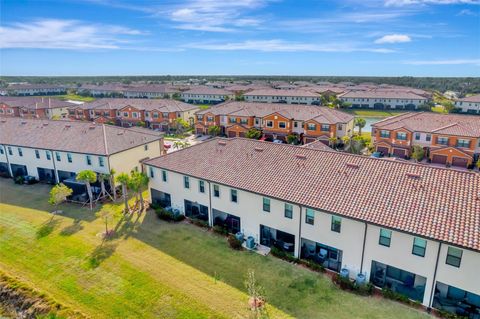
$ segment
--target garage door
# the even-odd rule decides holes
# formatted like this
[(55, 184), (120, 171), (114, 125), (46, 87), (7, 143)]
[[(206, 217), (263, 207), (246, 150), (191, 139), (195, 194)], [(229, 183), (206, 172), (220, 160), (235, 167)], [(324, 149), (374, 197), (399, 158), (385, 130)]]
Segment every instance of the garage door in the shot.
[(384, 157), (385, 156), (389, 154), (389, 151), (387, 147), (381, 147), (377, 146), (377, 152), (379, 152), (383, 153)]
[(393, 155), (397, 157), (404, 158), (406, 154), (406, 151), (403, 149), (394, 148), (393, 151)]
[(239, 135), (239, 137), (245, 137), (245, 133), (244, 132), (240, 132)]
[(433, 155), (432, 158), (432, 163), (441, 164), (446, 164), (447, 160), (447, 156), (443, 155)]
[(228, 133), (228, 137), (232, 138), (235, 137), (236, 137), (236, 132), (232, 131), (229, 131)]
[(467, 158), (453, 157), (452, 160), (452, 166), (462, 167), (466, 168), (468, 164), (468, 160)]
[(196, 134), (203, 134), (203, 129), (199, 128), (196, 129)]

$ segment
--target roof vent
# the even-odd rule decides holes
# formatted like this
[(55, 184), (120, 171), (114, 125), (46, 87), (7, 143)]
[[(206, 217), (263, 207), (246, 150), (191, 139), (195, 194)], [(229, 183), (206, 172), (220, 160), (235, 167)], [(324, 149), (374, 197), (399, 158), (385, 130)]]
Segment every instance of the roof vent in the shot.
[(124, 132), (123, 131), (119, 131), (118, 133), (117, 131), (117, 135), (123, 135)]
[(95, 125), (92, 125), (90, 126), (89, 127), (90, 130), (95, 129)]
[(420, 174), (412, 173), (406, 173), (406, 174), (409, 178), (416, 179), (420, 179), (421, 177), (421, 175)]
[(227, 145), (226, 141), (218, 141), (219, 146), (220, 145), (225, 145), (223, 146)]
[(301, 159), (306, 159), (307, 158), (306, 155), (300, 154), (296, 154), (296, 156), (295, 154), (296, 158)]
[(72, 126), (69, 124), (67, 124), (66, 123), (65, 128), (70, 128)]
[(23, 125), (27, 124), (27, 122), (25, 121), (21, 121), (22, 126)]
[(264, 149), (259, 147), (255, 147), (254, 150), (258, 152), (263, 152)]
[(348, 167), (357, 169), (361, 167), (357, 164), (353, 163), (346, 163), (347, 168)]
[(3, 119), (2, 118), (1, 123), (6, 123), (6, 121), (7, 120)]

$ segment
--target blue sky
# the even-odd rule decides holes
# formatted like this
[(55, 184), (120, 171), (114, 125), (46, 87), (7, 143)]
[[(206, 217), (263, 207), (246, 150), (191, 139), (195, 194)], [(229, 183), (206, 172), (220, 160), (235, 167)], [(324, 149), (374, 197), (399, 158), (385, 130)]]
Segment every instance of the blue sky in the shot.
[(0, 0), (0, 74), (7, 75), (278, 75), (464, 76), (480, 76), (480, 0), (316, 0), (177, 0), (138, 1), (110, 0)]

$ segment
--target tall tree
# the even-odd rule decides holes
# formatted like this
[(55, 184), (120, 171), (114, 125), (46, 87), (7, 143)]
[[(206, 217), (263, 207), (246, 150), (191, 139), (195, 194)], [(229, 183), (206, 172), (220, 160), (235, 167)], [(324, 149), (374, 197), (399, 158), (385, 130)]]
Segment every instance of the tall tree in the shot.
[(417, 162), (419, 162), (423, 160), (425, 153), (424, 149), (420, 146), (418, 145), (414, 145), (413, 147), (412, 154), (412, 158)]
[(336, 146), (337, 138), (335, 137), (329, 137), (328, 142), (329, 140), (329, 146), (333, 148), (334, 147)]
[(101, 190), (101, 194), (99, 195), (103, 198), (107, 196), (109, 196), (113, 201), (113, 199), (109, 192), (107, 192), (105, 185), (105, 180), (109, 179), (108, 178), (108, 174), (104, 174), (100, 173), (98, 176), (98, 181), (99, 179)]
[(83, 170), (78, 173), (75, 180), (84, 182), (86, 185), (89, 201), (90, 208), (92, 211), (93, 207), (93, 195), (92, 191), (91, 184), (96, 182), (97, 181), (97, 177), (96, 173), (90, 170)]
[(143, 196), (143, 192), (148, 186), (149, 179), (147, 175), (146, 174), (142, 172), (133, 171), (131, 172), (130, 181), (131, 188), (135, 193), (136, 191), (136, 197), (139, 199), (140, 203), (140, 212), (143, 212), (144, 208), (145, 208)]
[(362, 133), (362, 127), (363, 129), (366, 125), (366, 120), (362, 118), (357, 118), (355, 121), (355, 127), (356, 125), (359, 129), (359, 135), (363, 134)]
[(58, 183), (60, 184), (55, 185), (50, 191), (49, 203), (55, 206), (55, 212), (57, 212), (58, 205), (65, 201), (67, 197), (71, 195), (73, 191), (72, 189), (62, 183)]
[(125, 173), (121, 173), (116, 177), (116, 181), (121, 184), (122, 188), (122, 194), (124, 201), (125, 206), (124, 211), (125, 214), (129, 213), (128, 200), (128, 193), (127, 195), (129, 181), (130, 179), (129, 175)]
[(219, 135), (221, 131), (220, 127), (216, 125), (212, 126), (211, 125), (208, 129), (208, 134), (214, 136), (214, 137)]

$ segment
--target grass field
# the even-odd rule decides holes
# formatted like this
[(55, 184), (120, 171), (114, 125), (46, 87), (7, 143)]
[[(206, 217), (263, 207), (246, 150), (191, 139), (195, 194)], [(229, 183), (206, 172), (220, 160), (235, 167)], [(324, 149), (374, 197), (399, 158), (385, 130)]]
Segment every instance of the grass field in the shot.
[(397, 110), (385, 110), (365, 109), (348, 109), (344, 110), (356, 116), (361, 117), (388, 117), (398, 115), (404, 113), (405, 113), (405, 111)]
[[(63, 215), (53, 217), (47, 212), (53, 209), (46, 202), (48, 187), (44, 185), (19, 186), (13, 184), (11, 180), (0, 179), (0, 269), (53, 296), (56, 300), (93, 318), (244, 318), (249, 316), (244, 285), (244, 277), (248, 269), (253, 269), (260, 283), (264, 286), (269, 307), (270, 318), (294, 317), (303, 318), (432, 318), (425, 314), (394, 302), (375, 297), (360, 297), (337, 289), (327, 277), (269, 256), (264, 257), (254, 253), (232, 251), (224, 238), (196, 226), (184, 223), (170, 224), (159, 220), (151, 212), (122, 219), (120, 212), (111, 224), (116, 226), (118, 238), (103, 243), (99, 235), (105, 227), (101, 219), (87, 209), (68, 204), (62, 205)], [(122, 207), (112, 205), (113, 209), (120, 211)]]
[(53, 95), (48, 97), (55, 98), (67, 101), (67, 100), (71, 100), (83, 102), (91, 102), (95, 100), (95, 98), (93, 97), (88, 97), (82, 96), (75, 94), (67, 94), (63, 95)]

